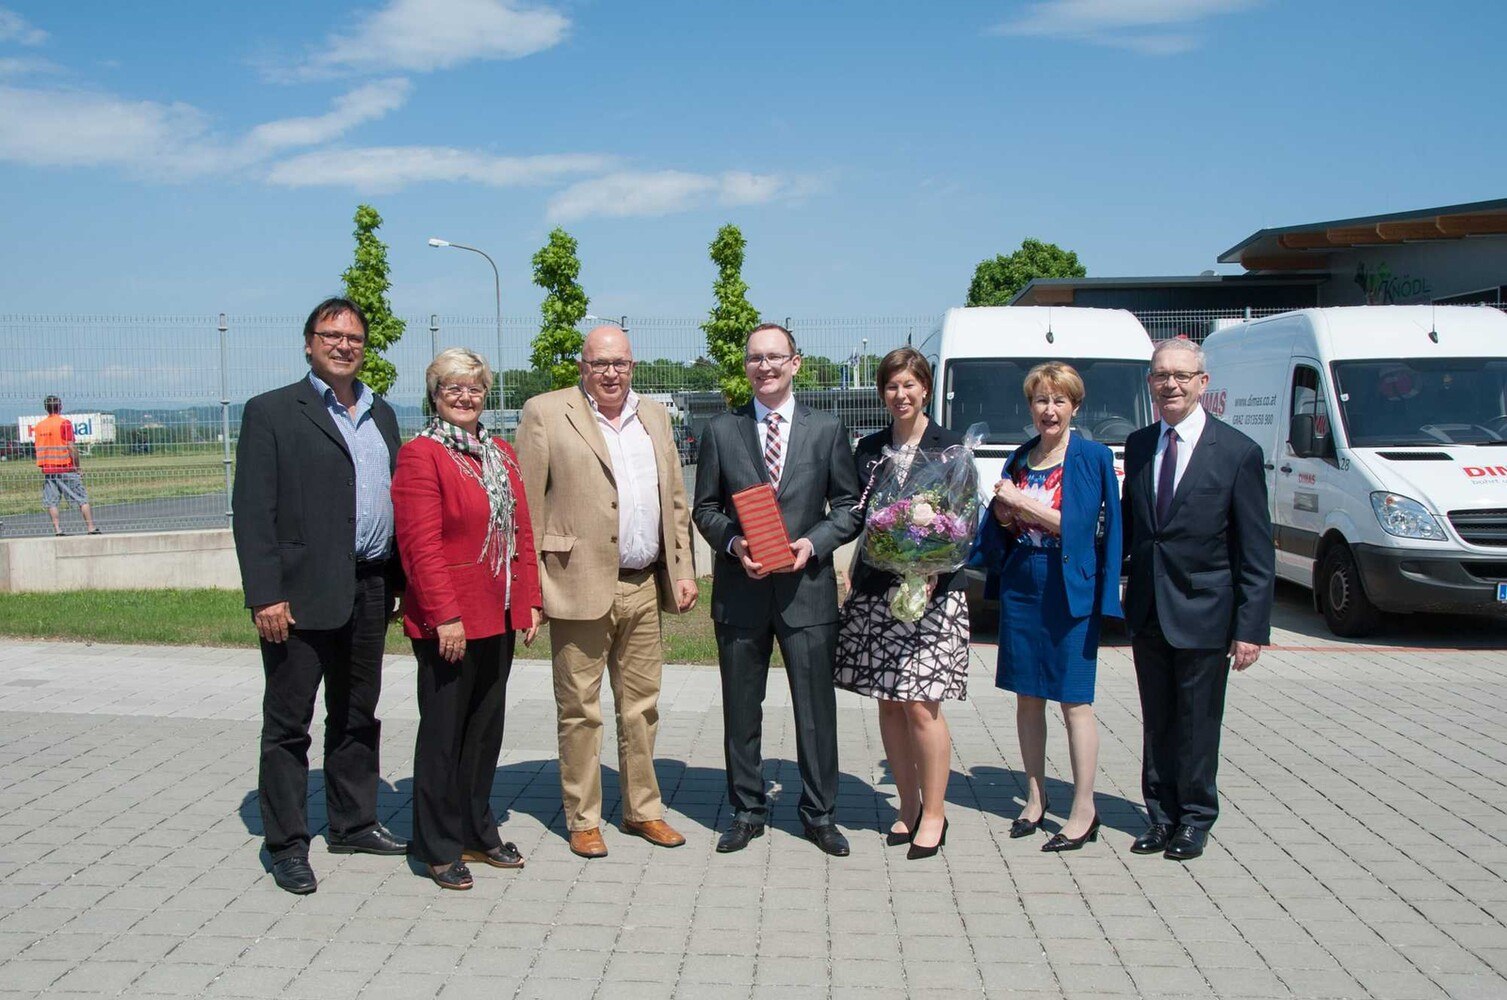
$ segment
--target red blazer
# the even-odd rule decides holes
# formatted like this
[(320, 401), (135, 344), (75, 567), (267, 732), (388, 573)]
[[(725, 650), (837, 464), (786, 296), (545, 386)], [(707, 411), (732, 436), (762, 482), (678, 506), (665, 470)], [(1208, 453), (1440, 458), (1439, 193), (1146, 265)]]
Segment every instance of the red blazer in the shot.
[[(413, 638), (434, 638), (437, 624), (460, 617), (468, 640), (531, 627), (531, 608), (543, 608), (532, 529), (522, 482), (513, 467), (508, 471), (516, 504), (514, 523), (514, 558), (504, 572), (511, 572), (511, 605), (504, 615), (505, 581), (502, 575), (493, 576), (488, 565), (479, 561), (489, 514), (488, 498), (479, 484), (462, 474), (444, 445), (421, 436), (400, 447), (391, 487), (398, 547), (408, 582), (404, 602), (404, 633)], [(511, 446), (494, 436), (494, 445), (516, 464)], [(465, 460), (477, 465), (476, 459), (466, 456)]]

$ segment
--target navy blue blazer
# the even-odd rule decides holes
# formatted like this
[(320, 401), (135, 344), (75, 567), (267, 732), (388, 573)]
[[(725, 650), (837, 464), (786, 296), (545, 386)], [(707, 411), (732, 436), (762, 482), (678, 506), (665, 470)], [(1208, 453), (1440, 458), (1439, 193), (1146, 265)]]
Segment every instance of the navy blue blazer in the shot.
[[(1088, 617), (1096, 610), (1103, 617), (1124, 618), (1119, 592), (1122, 539), (1119, 487), (1110, 448), (1071, 433), (1065, 457), (1062, 485), (1061, 557), (1063, 561), (1063, 596), (1073, 617)], [(986, 516), (981, 531), (980, 547), (987, 567), (997, 573), (1017, 542), (1013, 535), (1004, 530), (991, 512)], [(1039, 436), (1021, 445), (1005, 464), (1001, 478), (1008, 478), (1039, 441)], [(1104, 531), (1102, 539), (1097, 536), (1102, 514)]]

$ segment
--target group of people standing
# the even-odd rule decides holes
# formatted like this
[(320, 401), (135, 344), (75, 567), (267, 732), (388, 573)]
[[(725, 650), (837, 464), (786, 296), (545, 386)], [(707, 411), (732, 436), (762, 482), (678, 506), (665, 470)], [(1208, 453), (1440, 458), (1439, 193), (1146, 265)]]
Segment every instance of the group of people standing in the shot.
[[(483, 358), (462, 348), (441, 352), (425, 371), (431, 420), (413, 440), (401, 443), (393, 409), (360, 381), (368, 324), (354, 302), (330, 298), (311, 311), (303, 330), (308, 376), (247, 402), (237, 452), (234, 532), (247, 603), (259, 636), (266, 679), (258, 795), (274, 880), (291, 893), (315, 892), (307, 811), (309, 730), (321, 681), (326, 692), (324, 779), (330, 852), (414, 855), (441, 888), (463, 890), (474, 884), (470, 864), (520, 869), (522, 852), (501, 838), (489, 798), (503, 740), (507, 683), (518, 636), (529, 646), (549, 621), (562, 797), (570, 851), (587, 858), (604, 857), (600, 685), (607, 674), (616, 710), (623, 832), (669, 849), (686, 842), (666, 821), (653, 761), (663, 660), (660, 614), (689, 612), (699, 600), (690, 531), (693, 522), (713, 550), (711, 612), (719, 654), (730, 822), (715, 849), (733, 853), (763, 834), (770, 814), (761, 754), (762, 706), (774, 646), (779, 645), (792, 695), (801, 790), (798, 812), (806, 837), (831, 856), (851, 852), (837, 822), (836, 688), (878, 699), (881, 732), (900, 810), (885, 839), (914, 859), (934, 856), (945, 843), (950, 737), (940, 703), (966, 697), (970, 628), (961, 572), (935, 578), (919, 622), (899, 622), (887, 608), (896, 579), (857, 560), (839, 575), (833, 554), (862, 530), (873, 478), (887, 462), (906, 469), (960, 439), (925, 416), (933, 378), (925, 358), (907, 347), (889, 352), (875, 379), (892, 425), (851, 447), (842, 419), (797, 402), (791, 388), (802, 357), (785, 327), (762, 324), (745, 341), (751, 403), (710, 420), (702, 434), (693, 496), (687, 497), (667, 409), (631, 390), (634, 358), (624, 330), (600, 326), (584, 338), (578, 385), (537, 396), (525, 404), (514, 448), (480, 423), (494, 375)], [(1010, 836), (1034, 834), (1045, 815), (1045, 701), (1062, 702), (1076, 787), (1071, 813), (1043, 850), (1075, 850), (1098, 837), (1092, 790), (1098, 748), (1092, 706), (1100, 618), (1126, 616), (1132, 635), (1146, 731), (1143, 781), (1150, 826), (1132, 850), (1195, 858), (1217, 813), (1214, 781), (1226, 670), (1248, 667), (1267, 638), (1273, 560), (1259, 448), (1196, 405), (1207, 379), (1196, 344), (1164, 343), (1152, 358), (1151, 387), (1163, 419), (1127, 441), (1123, 503), (1109, 450), (1070, 431), (1084, 383), (1068, 365), (1040, 365), (1024, 384), (1038, 433), (1005, 464), (982, 529), (978, 556), (1001, 578), (999, 685), (1015, 692), (1028, 798)], [(378, 819), (381, 660), (388, 621), (399, 615), (415, 652), (420, 720), (413, 763), (413, 843), (396, 838)], [(771, 486), (790, 539), (792, 565), (771, 572), (752, 557), (732, 497), (762, 482)], [(1122, 548), (1130, 560), (1124, 613), (1118, 596)]]

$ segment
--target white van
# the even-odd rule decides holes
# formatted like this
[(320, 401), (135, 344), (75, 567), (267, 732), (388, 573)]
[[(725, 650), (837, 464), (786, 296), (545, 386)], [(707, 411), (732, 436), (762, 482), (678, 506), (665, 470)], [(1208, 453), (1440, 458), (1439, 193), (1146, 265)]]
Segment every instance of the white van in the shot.
[(1023, 389), (1024, 378), (1033, 366), (1053, 359), (1073, 365), (1085, 382), (1086, 398), (1074, 421), (1072, 432), (1112, 447), (1117, 474), (1123, 475), (1123, 447), (1127, 434), (1152, 422), (1152, 405), (1146, 380), (1153, 344), (1136, 316), (1125, 310), (1063, 307), (974, 307), (948, 309), (940, 325), (916, 347), (932, 365), (935, 384), (932, 418), (960, 433), (979, 420), (988, 423), (989, 437), (974, 453), (982, 484), (986, 489), (996, 481), (1009, 454), (1036, 434)]
[(1507, 609), (1507, 316), (1493, 308), (1425, 305), (1308, 309), (1239, 324), (1216, 332), (1203, 344), (1210, 381), (1202, 401), (1207, 410), (1250, 435), (1264, 449), (1279, 576), (1313, 589), (1316, 605), (1335, 634), (1358, 637), (1375, 629), (1383, 612), (1443, 611), (1493, 613)]

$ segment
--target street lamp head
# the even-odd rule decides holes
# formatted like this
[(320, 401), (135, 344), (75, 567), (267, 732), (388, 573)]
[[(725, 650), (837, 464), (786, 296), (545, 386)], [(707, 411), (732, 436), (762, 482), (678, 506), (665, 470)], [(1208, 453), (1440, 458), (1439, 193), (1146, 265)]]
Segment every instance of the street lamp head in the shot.
[(436, 238), (429, 238), (427, 242), (430, 247), (446, 247), (451, 245), (449, 241)]

